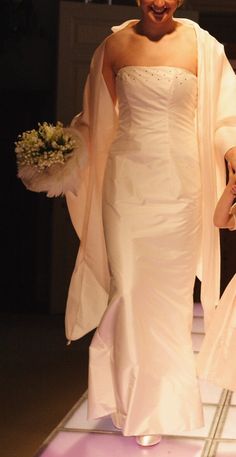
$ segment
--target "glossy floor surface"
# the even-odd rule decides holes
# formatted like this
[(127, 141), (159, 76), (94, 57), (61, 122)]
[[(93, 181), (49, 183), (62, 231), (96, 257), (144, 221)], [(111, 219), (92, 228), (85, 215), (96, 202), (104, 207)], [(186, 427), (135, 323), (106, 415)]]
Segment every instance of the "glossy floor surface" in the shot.
[[(205, 427), (186, 433), (170, 436), (164, 436), (160, 444), (146, 448), (141, 447), (136, 444), (135, 437), (124, 437), (112, 424), (110, 417), (95, 421), (86, 420), (87, 396), (86, 392), (62, 421), (55, 429), (39, 449), (35, 457), (122, 457), (126, 456), (133, 457), (145, 456), (158, 457), (236, 457), (236, 395), (211, 384), (201, 381), (200, 385), (205, 417)], [(203, 319), (201, 305), (195, 304), (192, 338), (194, 352), (198, 353), (203, 337)]]

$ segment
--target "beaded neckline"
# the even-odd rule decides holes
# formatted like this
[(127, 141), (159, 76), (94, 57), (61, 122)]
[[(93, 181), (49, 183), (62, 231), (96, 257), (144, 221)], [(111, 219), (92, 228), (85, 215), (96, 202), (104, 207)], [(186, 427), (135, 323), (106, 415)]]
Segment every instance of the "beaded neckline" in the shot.
[(159, 69), (165, 71), (169, 69), (170, 69), (183, 72), (184, 73), (186, 73), (194, 77), (194, 78), (198, 78), (197, 77), (194, 73), (189, 70), (188, 70), (183, 67), (174, 66), (162, 65), (151, 66), (135, 65), (125, 65), (119, 69), (116, 75), (117, 77), (123, 70), (130, 69), (144, 69), (157, 70)]

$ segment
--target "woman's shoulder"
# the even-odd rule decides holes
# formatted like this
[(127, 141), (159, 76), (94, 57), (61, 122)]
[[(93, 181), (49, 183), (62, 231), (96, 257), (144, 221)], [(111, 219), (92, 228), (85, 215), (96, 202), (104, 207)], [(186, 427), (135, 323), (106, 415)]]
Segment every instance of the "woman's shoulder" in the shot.
[(114, 34), (123, 30), (124, 31), (128, 29), (133, 27), (138, 21), (139, 23), (139, 19), (129, 19), (131, 20), (127, 20), (122, 23), (118, 25), (112, 26), (111, 29)]
[(104, 54), (111, 63), (116, 58), (117, 54), (119, 54), (122, 49), (126, 49), (128, 45), (130, 37), (132, 36), (134, 24), (139, 20), (130, 20), (125, 22), (120, 26), (116, 26), (112, 27), (112, 33), (110, 34), (96, 47), (92, 56), (91, 63), (90, 67), (96, 66), (98, 62), (104, 59)]
[(120, 26), (116, 26), (112, 27), (112, 33), (106, 39), (106, 46), (110, 46), (123, 43), (126, 40), (130, 38), (133, 34), (134, 26), (138, 21), (137, 20), (133, 20), (131, 21), (127, 21)]
[(126, 27), (116, 30), (115, 33), (110, 34), (105, 40), (105, 47), (106, 53), (112, 57), (113, 55), (114, 57), (117, 52), (119, 53), (122, 49), (127, 49), (127, 46), (129, 46), (129, 43), (132, 38), (133, 34), (133, 23), (131, 26), (131, 24)]

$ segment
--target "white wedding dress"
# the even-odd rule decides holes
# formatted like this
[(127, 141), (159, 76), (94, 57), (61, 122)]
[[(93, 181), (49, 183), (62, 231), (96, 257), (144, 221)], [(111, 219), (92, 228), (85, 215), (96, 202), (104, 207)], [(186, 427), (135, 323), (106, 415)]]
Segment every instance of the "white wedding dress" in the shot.
[(107, 250), (112, 280), (111, 284), (109, 305), (93, 338), (90, 349), (89, 388), (89, 418), (95, 418), (115, 413), (124, 435), (167, 434), (198, 428), (203, 425), (202, 410), (191, 338), (193, 303), (193, 289), (199, 252), (201, 219), (201, 195), (200, 170), (195, 125), (195, 112), (197, 101), (197, 77), (189, 71), (177, 67), (157, 66), (153, 67), (137, 66), (125, 66), (117, 74), (117, 91), (119, 106), (119, 127), (110, 151), (104, 180), (103, 215)]

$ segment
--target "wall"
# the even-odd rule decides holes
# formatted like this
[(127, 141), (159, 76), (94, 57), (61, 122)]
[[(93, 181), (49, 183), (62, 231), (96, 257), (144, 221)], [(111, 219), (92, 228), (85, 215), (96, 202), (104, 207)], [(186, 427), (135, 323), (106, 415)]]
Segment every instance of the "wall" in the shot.
[(18, 134), (24, 130), (37, 126), (37, 122), (45, 120), (54, 122), (55, 116), (57, 42), (57, 14), (58, 2), (54, 0), (47, 1), (39, 0), (26, 0), (18, 3), (4, 0), (0, 5), (1, 23), (0, 59), (1, 70), (0, 75), (0, 94), (1, 100), (0, 123), (0, 142), (2, 162), (2, 179), (1, 206), (2, 210), (1, 227), (1, 261), (4, 271), (1, 277), (1, 311), (47, 311), (49, 299), (51, 234), (51, 220), (52, 202), (43, 196), (26, 191), (23, 185), (16, 177), (17, 172), (15, 163), (14, 144)]

